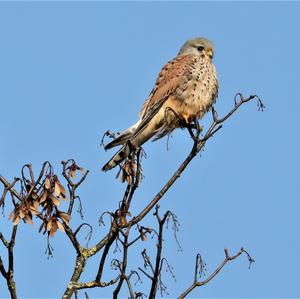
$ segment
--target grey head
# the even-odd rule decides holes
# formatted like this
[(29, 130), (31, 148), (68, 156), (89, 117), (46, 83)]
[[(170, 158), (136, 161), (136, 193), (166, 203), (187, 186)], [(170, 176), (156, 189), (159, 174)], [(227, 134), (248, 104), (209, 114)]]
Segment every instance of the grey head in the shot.
[(198, 37), (187, 41), (181, 48), (178, 54), (179, 55), (184, 55), (191, 54), (203, 57), (205, 57), (211, 60), (213, 58), (214, 52), (214, 47), (212, 42), (205, 38), (201, 37)]

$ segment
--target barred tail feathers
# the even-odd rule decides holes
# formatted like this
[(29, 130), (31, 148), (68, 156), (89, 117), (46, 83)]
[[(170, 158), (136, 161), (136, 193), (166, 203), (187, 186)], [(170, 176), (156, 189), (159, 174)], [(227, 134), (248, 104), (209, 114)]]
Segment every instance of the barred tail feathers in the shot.
[(125, 159), (129, 156), (132, 150), (132, 147), (130, 143), (128, 142), (109, 160), (102, 168), (103, 171), (107, 171), (117, 166), (118, 165)]
[(139, 125), (136, 129), (135, 124), (132, 128), (134, 127), (134, 130), (130, 138), (125, 141), (126, 142), (123, 146), (109, 161), (109, 162), (104, 165), (102, 169), (103, 171), (107, 171), (115, 167), (120, 164), (123, 160), (127, 158), (133, 150), (139, 147), (156, 134), (160, 123), (161, 117), (156, 115), (155, 117), (147, 119), (142, 120), (141, 124), (137, 123)]
[(154, 132), (148, 129), (150, 128), (146, 127), (144, 130), (140, 132), (127, 141), (119, 151), (104, 165), (102, 169), (103, 171), (107, 171), (117, 166), (118, 165), (130, 155), (132, 151), (140, 146), (144, 143), (154, 135)]

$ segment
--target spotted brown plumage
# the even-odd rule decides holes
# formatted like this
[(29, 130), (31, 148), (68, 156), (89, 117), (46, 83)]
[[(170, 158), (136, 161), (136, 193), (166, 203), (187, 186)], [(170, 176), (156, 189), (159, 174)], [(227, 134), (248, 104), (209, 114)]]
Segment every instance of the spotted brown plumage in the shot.
[(145, 102), (142, 108), (141, 113), (141, 118), (143, 118), (150, 109), (168, 95), (178, 93), (182, 89), (186, 89), (186, 84), (188, 80), (189, 74), (189, 68), (193, 63), (193, 55), (180, 55), (166, 64), (162, 69), (157, 78), (155, 85), (148, 98)]
[(154, 87), (142, 108), (140, 114), (140, 118), (138, 122), (123, 132), (114, 140), (105, 146), (105, 149), (109, 149), (118, 145), (123, 145), (121, 149), (102, 167), (104, 171), (110, 170), (116, 166), (129, 156), (132, 151), (140, 146), (152, 137), (156, 140), (163, 137), (171, 132), (183, 123), (188, 124), (196, 119), (201, 119), (206, 112), (211, 108), (217, 97), (218, 91), (218, 83), (215, 68), (212, 61), (214, 50), (212, 43), (204, 38), (196, 38), (186, 42), (181, 48), (177, 56), (163, 67), (159, 74)]

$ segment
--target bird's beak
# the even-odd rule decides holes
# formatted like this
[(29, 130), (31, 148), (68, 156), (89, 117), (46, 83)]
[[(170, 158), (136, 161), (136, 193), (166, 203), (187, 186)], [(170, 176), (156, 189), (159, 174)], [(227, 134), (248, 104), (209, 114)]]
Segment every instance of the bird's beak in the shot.
[(207, 49), (207, 55), (211, 60), (213, 57), (213, 50), (211, 49)]

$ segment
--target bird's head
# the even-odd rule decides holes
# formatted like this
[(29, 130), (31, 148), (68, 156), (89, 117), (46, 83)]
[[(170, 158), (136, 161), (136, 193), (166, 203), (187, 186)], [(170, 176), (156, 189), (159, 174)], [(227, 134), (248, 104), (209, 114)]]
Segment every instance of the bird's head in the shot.
[(214, 47), (211, 41), (207, 40), (207, 39), (202, 37), (198, 37), (187, 41), (181, 48), (178, 55), (192, 54), (195, 55), (212, 60), (214, 53)]

